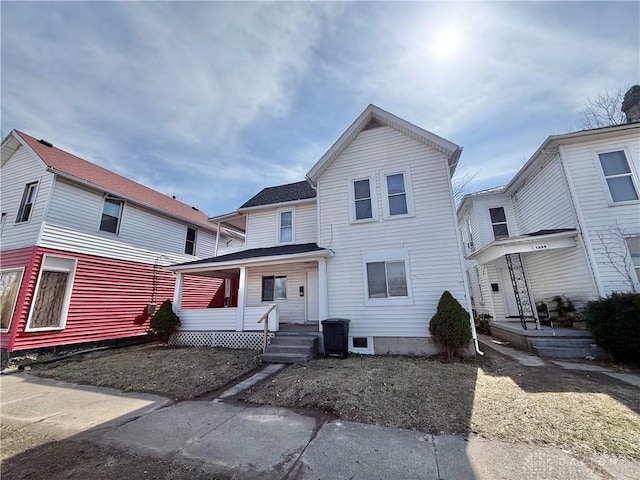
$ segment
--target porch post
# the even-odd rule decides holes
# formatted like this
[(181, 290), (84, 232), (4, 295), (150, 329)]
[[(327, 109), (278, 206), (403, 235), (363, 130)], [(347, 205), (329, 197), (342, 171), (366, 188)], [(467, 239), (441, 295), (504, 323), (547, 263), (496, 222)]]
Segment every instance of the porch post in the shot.
[(217, 223), (216, 232), (215, 246), (214, 253), (214, 257), (216, 257), (218, 256), (218, 252), (220, 236), (220, 222)]
[(244, 317), (244, 312), (246, 301), (246, 290), (247, 278), (246, 267), (240, 267), (240, 272), (238, 292), (237, 320), (236, 327), (236, 331), (243, 331)]
[(173, 309), (176, 315), (181, 308), (182, 304), (183, 291), (184, 285), (184, 273), (176, 273), (176, 278), (174, 290), (173, 303)]
[[(319, 317), (320, 321), (327, 319), (329, 314), (328, 311), (328, 301), (327, 278), (327, 267), (325, 258), (318, 258), (318, 285)], [(322, 330), (322, 325), (319, 321), (319, 329)]]

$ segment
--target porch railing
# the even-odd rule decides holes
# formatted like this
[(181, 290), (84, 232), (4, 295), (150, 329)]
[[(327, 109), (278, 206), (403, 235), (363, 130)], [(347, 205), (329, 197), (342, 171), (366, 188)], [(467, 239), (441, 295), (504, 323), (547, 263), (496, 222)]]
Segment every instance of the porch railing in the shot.
[(268, 319), (269, 315), (273, 310), (277, 308), (277, 304), (271, 304), (268, 309), (260, 318), (257, 322), (258, 323), (264, 322), (263, 335), (263, 346), (262, 351), (264, 352), (266, 349), (268, 338), (268, 328), (269, 324)]

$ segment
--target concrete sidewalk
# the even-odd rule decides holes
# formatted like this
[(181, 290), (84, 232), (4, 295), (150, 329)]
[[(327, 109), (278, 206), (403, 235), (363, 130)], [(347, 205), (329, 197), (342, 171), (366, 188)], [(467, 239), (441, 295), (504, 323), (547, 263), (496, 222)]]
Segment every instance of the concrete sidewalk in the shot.
[(42, 379), (26, 374), (1, 377), (1, 416), (2, 422), (51, 437), (95, 442), (170, 459), (198, 464), (207, 471), (230, 474), (239, 479), (333, 480), (342, 479), (435, 479), (450, 480), (481, 479), (634, 479), (640, 469), (637, 463), (601, 456), (582, 461), (567, 451), (447, 435), (432, 435), (414, 431), (342, 421), (327, 421), (320, 416), (304, 414), (281, 408), (239, 406), (219, 401), (191, 401), (174, 404), (165, 398), (151, 395), (127, 394), (111, 389), (80, 386)]

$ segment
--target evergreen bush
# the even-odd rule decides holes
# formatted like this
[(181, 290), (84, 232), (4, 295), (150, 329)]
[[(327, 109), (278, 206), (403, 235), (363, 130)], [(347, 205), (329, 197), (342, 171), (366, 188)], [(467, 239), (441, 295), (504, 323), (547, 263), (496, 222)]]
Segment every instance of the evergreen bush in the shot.
[(586, 307), (585, 312), (588, 327), (591, 331), (596, 342), (610, 354), (617, 361), (625, 362), (640, 363), (640, 293), (612, 293), (609, 297), (589, 302)]
[(461, 348), (467, 346), (472, 339), (472, 335), (470, 323), (470, 315), (450, 293), (449, 291), (444, 291), (439, 301), (436, 313), (431, 320), (429, 329), (436, 342), (446, 348), (448, 359), (451, 360), (456, 352)]
[(152, 317), (150, 321), (150, 328), (149, 333), (157, 336), (162, 342), (167, 343), (171, 335), (177, 331), (181, 323), (179, 318), (173, 310), (171, 300), (165, 300), (157, 311)]

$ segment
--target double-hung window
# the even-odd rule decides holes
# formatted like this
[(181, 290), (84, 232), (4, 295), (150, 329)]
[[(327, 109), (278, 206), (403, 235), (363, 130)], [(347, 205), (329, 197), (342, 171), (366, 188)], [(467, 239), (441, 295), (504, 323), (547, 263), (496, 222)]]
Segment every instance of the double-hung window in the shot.
[(16, 223), (26, 222), (29, 221), (30, 217), (36, 197), (37, 193), (38, 182), (34, 182), (26, 185), (23, 194), (18, 213), (16, 219)]
[(354, 213), (354, 221), (373, 219), (373, 208), (370, 179), (353, 180)]
[(195, 255), (195, 250), (197, 234), (197, 229), (193, 227), (187, 226), (186, 238), (185, 243), (185, 254), (191, 255)]
[(285, 211), (279, 211), (279, 243), (289, 243), (293, 242), (293, 211), (289, 210)]
[(639, 200), (637, 188), (634, 181), (632, 172), (626, 155), (623, 150), (598, 154), (604, 175), (611, 197), (611, 199), (614, 203)]
[(123, 201), (113, 197), (107, 196), (104, 200), (103, 210), (99, 229), (102, 231), (118, 234), (121, 218), (123, 207)]
[(286, 300), (287, 296), (287, 276), (264, 276), (262, 279), (262, 301)]
[(505, 211), (503, 207), (498, 207), (494, 208), (490, 208), (489, 210), (494, 237), (496, 240), (501, 239), (508, 238), (509, 236), (508, 228), (507, 223)]
[(412, 193), (411, 190), (411, 180), (409, 168), (405, 168), (401, 170), (381, 171), (381, 180), (383, 192), (383, 211), (385, 219), (396, 218), (406, 216), (410, 216), (414, 214)]
[(635, 271), (636, 276), (636, 280), (640, 283), (640, 236), (635, 236), (633, 237), (626, 237), (625, 241), (630, 255), (632, 266)]

